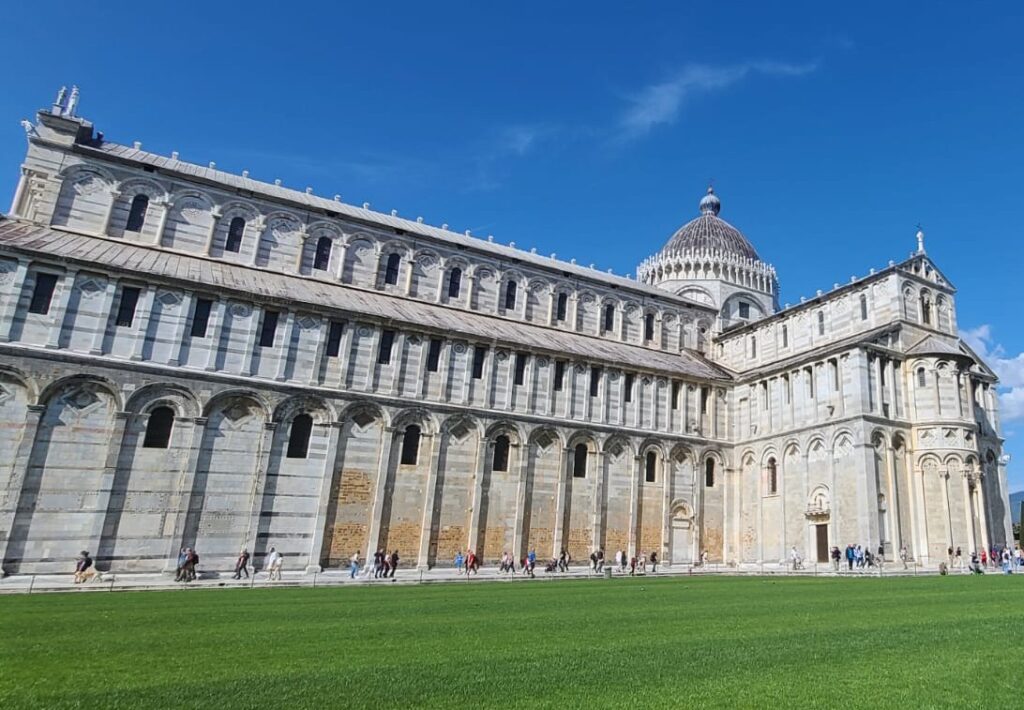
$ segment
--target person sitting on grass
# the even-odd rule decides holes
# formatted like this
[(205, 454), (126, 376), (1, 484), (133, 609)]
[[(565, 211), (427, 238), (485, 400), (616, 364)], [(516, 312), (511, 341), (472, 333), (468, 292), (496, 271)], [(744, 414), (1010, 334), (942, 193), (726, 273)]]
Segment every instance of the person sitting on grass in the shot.
[(80, 584), (89, 580), (95, 576), (95, 572), (91, 569), (93, 565), (93, 561), (88, 551), (81, 551), (76, 564), (73, 580), (73, 584)]

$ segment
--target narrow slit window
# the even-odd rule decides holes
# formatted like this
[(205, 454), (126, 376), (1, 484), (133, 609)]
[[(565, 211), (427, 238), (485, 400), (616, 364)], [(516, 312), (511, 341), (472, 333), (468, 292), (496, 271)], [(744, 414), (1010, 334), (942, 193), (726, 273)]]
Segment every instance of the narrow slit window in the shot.
[(860, 308), (860, 316), (862, 321), (866, 321), (868, 318), (868, 305), (866, 296), (862, 294), (859, 298)]
[(29, 313), (43, 315), (48, 314), (57, 281), (57, 275), (40, 272), (35, 275), (35, 281), (31, 299), (28, 310)]
[(756, 336), (750, 336), (749, 342), (750, 346), (750, 358), (756, 358), (757, 354), (757, 347)]
[(126, 232), (140, 232), (144, 225), (145, 219), (149, 204), (149, 197), (144, 194), (138, 194), (133, 197), (130, 205), (129, 212), (125, 228)]
[(525, 373), (527, 357), (524, 353), (516, 353), (514, 366), (515, 370), (514, 375), (514, 385), (519, 386), (523, 385), (525, 380)]
[(926, 373), (925, 369), (922, 367), (917, 369), (917, 381), (918, 387), (923, 388), (927, 386), (927, 380)]
[(116, 326), (121, 327), (132, 327), (140, 293), (140, 289), (136, 287), (124, 286), (122, 291), (116, 318)]
[(503, 472), (508, 471), (510, 444), (510, 438), (506, 435), (500, 435), (495, 439), (493, 448), (492, 471)]
[(707, 459), (705, 465), (705, 487), (714, 487), (715, 483), (715, 463), (713, 459)]
[(556, 360), (555, 365), (553, 387), (554, 391), (563, 391), (566, 366), (566, 362), (563, 360)]
[(783, 324), (782, 327), (782, 347), (784, 348), (788, 347), (788, 329), (787, 325)]
[(645, 462), (645, 482), (652, 483), (656, 481), (657, 456), (653, 450), (646, 453)]
[(673, 410), (679, 410), (680, 400), (681, 385), (679, 381), (672, 381), (671, 402), (671, 406)]
[(401, 258), (398, 253), (391, 253), (388, 257), (386, 264), (384, 283), (389, 285), (393, 285), (397, 284)]
[(337, 357), (340, 353), (340, 349), (344, 326), (342, 322), (336, 321), (331, 321), (329, 327), (328, 338), (326, 346), (326, 357)]
[(417, 425), (409, 425), (404, 431), (402, 444), (400, 461), (401, 465), (415, 465), (418, 460), (418, 453), (421, 434), (421, 428)]
[(146, 427), (142, 448), (152, 448), (165, 449), (169, 446), (174, 420), (174, 412), (170, 407), (162, 406), (155, 408), (150, 412)]
[(649, 313), (645, 315), (644, 322), (644, 341), (650, 341), (654, 339), (654, 334), (655, 318), (653, 313)]
[(558, 294), (557, 298), (555, 319), (559, 322), (565, 322), (567, 315), (567, 296), (564, 292)]
[(481, 379), (483, 376), (483, 371), (487, 353), (487, 348), (483, 346), (475, 346), (473, 352), (472, 375), (472, 379)]
[(818, 312), (817, 316), (818, 332), (819, 337), (825, 335), (825, 316), (823, 312)]
[(614, 329), (615, 309), (614, 305), (608, 304), (604, 307), (603, 318), (603, 331), (608, 332), (612, 331)]
[(439, 362), (442, 344), (442, 339), (434, 338), (429, 341), (427, 360), (427, 370), (430, 372), (437, 372), (439, 369)]
[(624, 401), (627, 403), (631, 402), (633, 398), (634, 381), (635, 377), (632, 373), (627, 373), (624, 377)]
[(589, 388), (589, 393), (591, 397), (597, 397), (599, 393), (600, 381), (601, 380), (602, 368), (598, 366), (592, 366), (591, 368)]
[(576, 445), (574, 450), (573, 469), (573, 478), (585, 478), (587, 474), (587, 470), (588, 448), (586, 444), (582, 443)]
[(213, 301), (207, 298), (198, 298), (195, 303), (190, 335), (193, 338), (206, 338)]
[(769, 495), (775, 495), (778, 491), (778, 473), (776, 459), (772, 457), (768, 459), (767, 467), (768, 491)]
[(276, 332), (279, 319), (279, 312), (271, 310), (264, 311), (259, 343), (259, 347), (273, 347), (276, 335)]
[(395, 331), (388, 329), (381, 331), (381, 336), (377, 360), (378, 364), (386, 365), (391, 363)]
[(225, 252), (239, 253), (246, 225), (245, 219), (239, 216), (235, 216), (230, 222), (227, 236), (225, 244)]
[(313, 270), (328, 271), (332, 249), (332, 239), (327, 236), (323, 236), (318, 239), (315, 251)]
[(509, 281), (506, 285), (504, 304), (505, 310), (514, 310), (516, 305), (517, 291), (517, 283), (514, 281)]
[(750, 315), (750, 304), (746, 302), (740, 302), (738, 305), (738, 310), (739, 318), (744, 319), (749, 319)]
[(313, 422), (311, 416), (307, 414), (299, 414), (292, 421), (289, 433), (289, 437), (286, 458), (293, 459), (303, 459), (307, 458)]
[(451, 270), (449, 275), (448, 292), (448, 297), (454, 299), (459, 297), (461, 290), (462, 271), (461, 268), (456, 267)]

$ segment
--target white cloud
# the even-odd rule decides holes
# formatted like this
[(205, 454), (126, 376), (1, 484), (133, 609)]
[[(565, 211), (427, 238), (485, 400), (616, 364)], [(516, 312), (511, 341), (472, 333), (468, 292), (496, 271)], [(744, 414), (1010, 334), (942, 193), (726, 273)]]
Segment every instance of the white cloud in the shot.
[(770, 61), (758, 61), (729, 66), (714, 66), (695, 64), (688, 65), (668, 80), (645, 87), (628, 99), (630, 105), (620, 120), (621, 138), (634, 138), (646, 134), (656, 126), (674, 122), (683, 104), (695, 94), (724, 89), (752, 74), (785, 77), (801, 76), (817, 70), (817, 63), (798, 64)]
[(975, 328), (960, 331), (960, 336), (995, 372), (999, 379), (1000, 418), (1002, 422), (1024, 420), (1024, 352), (1010, 357), (1001, 345), (994, 343), (991, 326), (986, 323)]

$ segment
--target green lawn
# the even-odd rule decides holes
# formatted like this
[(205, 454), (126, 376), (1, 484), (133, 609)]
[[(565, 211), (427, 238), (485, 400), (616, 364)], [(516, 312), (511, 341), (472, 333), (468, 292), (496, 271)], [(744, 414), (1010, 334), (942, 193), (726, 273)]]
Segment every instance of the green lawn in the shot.
[(1021, 576), (887, 578), (883, 579), (719, 578), (635, 579), (341, 588), (60, 594), (0, 597), (0, 707), (281, 707), (551, 706), (886, 707), (955, 706), (1020, 707), (1024, 702), (1018, 661), (1024, 624)]

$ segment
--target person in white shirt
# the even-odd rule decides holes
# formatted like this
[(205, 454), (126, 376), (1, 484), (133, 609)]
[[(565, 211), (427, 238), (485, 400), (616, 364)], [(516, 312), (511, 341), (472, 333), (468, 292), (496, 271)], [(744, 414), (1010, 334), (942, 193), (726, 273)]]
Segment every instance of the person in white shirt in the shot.
[(268, 579), (271, 581), (281, 579), (281, 569), (283, 565), (283, 556), (272, 547), (266, 561), (266, 565), (268, 572)]

